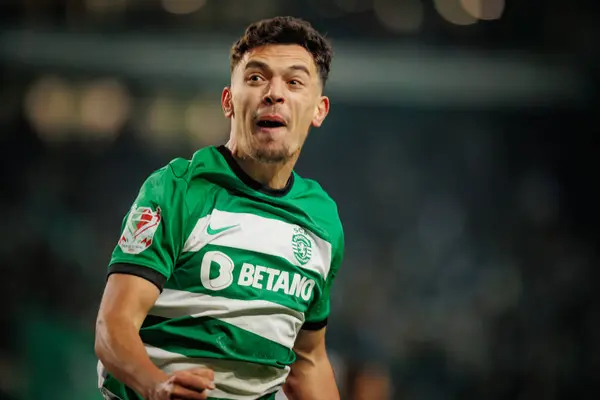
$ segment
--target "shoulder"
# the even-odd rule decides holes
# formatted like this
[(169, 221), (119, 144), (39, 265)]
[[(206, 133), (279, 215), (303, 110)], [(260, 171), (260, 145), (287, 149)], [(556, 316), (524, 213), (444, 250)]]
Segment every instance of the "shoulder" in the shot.
[(206, 169), (211, 160), (214, 156), (212, 147), (208, 147), (199, 150), (194, 153), (191, 158), (185, 158), (181, 157), (171, 160), (167, 165), (162, 168), (162, 170), (168, 170), (168, 172), (172, 178), (181, 180), (187, 183), (189, 183)]
[(152, 194), (156, 195), (172, 193), (174, 191), (185, 191), (187, 186), (185, 167), (179, 160), (173, 160), (167, 164), (153, 171), (143, 183), (141, 191), (144, 194)]
[(303, 188), (305, 195), (316, 209), (317, 213), (329, 218), (333, 221), (339, 222), (340, 219), (338, 209), (337, 203), (321, 185), (315, 180), (304, 178), (297, 176), (302, 182)]
[(301, 177), (296, 174), (296, 178), (300, 181), (302, 189), (302, 198), (308, 212), (318, 225), (328, 234), (331, 244), (338, 248), (343, 248), (344, 236), (343, 226), (336, 201), (330, 195), (317, 181)]
[(180, 157), (173, 159), (167, 164), (156, 170), (150, 176), (147, 182), (157, 185), (169, 185), (179, 187), (187, 187), (193, 182), (200, 180), (203, 172), (210, 168), (210, 159), (213, 155), (211, 147), (207, 147), (197, 151), (189, 158)]
[(180, 201), (187, 196), (191, 188), (202, 180), (198, 179), (204, 166), (203, 160), (206, 156), (207, 149), (203, 149), (196, 152), (191, 158), (187, 159), (182, 157), (173, 159), (165, 165), (151, 172), (142, 185), (140, 192), (140, 197), (145, 198), (151, 198), (168, 203)]

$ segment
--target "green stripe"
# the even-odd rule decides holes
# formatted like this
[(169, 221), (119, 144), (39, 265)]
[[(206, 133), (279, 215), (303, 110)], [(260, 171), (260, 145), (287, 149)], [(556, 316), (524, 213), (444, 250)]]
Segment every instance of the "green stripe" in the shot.
[[(325, 280), (318, 272), (295, 266), (282, 257), (253, 252), (246, 250), (208, 244), (198, 252), (183, 253), (180, 258), (180, 265), (186, 266), (182, 268), (176, 268), (174, 273), (166, 284), (165, 288), (219, 296), (241, 300), (266, 300), (289, 308), (302, 313), (307, 311), (312, 300), (315, 296), (319, 297)], [(267, 281), (267, 274), (263, 272), (262, 289), (258, 289), (252, 286), (242, 286), (238, 284), (243, 263), (262, 266), (288, 272), (291, 282), (294, 274), (314, 280), (316, 284), (308, 301), (294, 295), (289, 295), (282, 291), (274, 292), (266, 289)], [(225, 289), (217, 292), (205, 288), (200, 282), (200, 271), (203, 257), (207, 251), (219, 251), (230, 257), (235, 264), (233, 272), (233, 283)], [(219, 265), (213, 264), (211, 268), (211, 277), (219, 274)], [(274, 282), (278, 281), (276, 276)]]
[(264, 365), (281, 369), (292, 364), (296, 358), (293, 350), (255, 334), (214, 318), (206, 317), (195, 318), (191, 317), (185, 317), (168, 319), (157, 317), (147, 318), (140, 332), (140, 336), (145, 344), (160, 348), (166, 351), (183, 355), (192, 358), (202, 358), (225, 359)]

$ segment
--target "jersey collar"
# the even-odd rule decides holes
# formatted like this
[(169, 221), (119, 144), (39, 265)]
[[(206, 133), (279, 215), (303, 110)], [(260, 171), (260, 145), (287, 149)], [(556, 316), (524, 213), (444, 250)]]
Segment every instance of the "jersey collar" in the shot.
[(243, 170), (235, 160), (229, 148), (223, 145), (217, 147), (218, 152), (222, 155), (235, 175), (245, 184), (251, 188), (264, 194), (277, 197), (281, 197), (287, 195), (292, 189), (294, 182), (294, 173), (291, 174), (284, 188), (280, 189), (274, 189), (255, 180), (243, 171)]

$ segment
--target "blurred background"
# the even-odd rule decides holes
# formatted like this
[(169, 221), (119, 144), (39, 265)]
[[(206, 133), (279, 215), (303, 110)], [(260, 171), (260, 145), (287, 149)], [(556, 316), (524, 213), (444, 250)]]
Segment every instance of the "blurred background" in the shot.
[(401, 0), (3, 0), (0, 6), (0, 167), (3, 174), (0, 201), (0, 302), (0, 399), (99, 400), (93, 346), (94, 321), (109, 258), (119, 234), (121, 222), (145, 177), (178, 155), (189, 158), (198, 147), (226, 142), (229, 122), (220, 114), (220, 90), (229, 83), (228, 50), (247, 24), (262, 18), (286, 14), (307, 18), (332, 40), (336, 53), (328, 91), (333, 107), (324, 127), (311, 133), (297, 171), (321, 182), (338, 203), (346, 231), (346, 258), (334, 289), (328, 343), (345, 400), (546, 399), (592, 399), (600, 361), (600, 312), (593, 302), (598, 280), (599, 171), (596, 108), (600, 94), (598, 1)]

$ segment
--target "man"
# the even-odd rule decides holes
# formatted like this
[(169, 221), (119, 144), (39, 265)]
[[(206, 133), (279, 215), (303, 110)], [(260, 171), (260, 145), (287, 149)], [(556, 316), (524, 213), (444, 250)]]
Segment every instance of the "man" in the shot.
[(306, 22), (288, 17), (280, 17), (252, 24), (231, 49), (231, 85), (222, 91), (222, 106), (226, 117), (231, 119), (231, 138), (225, 146), (202, 148), (189, 160), (177, 159), (152, 174), (143, 185), (123, 224), (123, 231), (110, 261), (109, 274), (97, 321), (95, 350), (98, 356), (101, 389), (106, 399), (273, 399), (280, 386), (291, 400), (335, 400), (340, 398), (325, 346), (325, 332), (329, 308), (329, 291), (341, 262), (343, 251), (343, 232), (336, 205), (316, 182), (299, 177), (293, 170), (311, 126), (320, 127), (329, 112), (329, 100), (322, 93), (330, 68), (332, 50), (324, 38)]

